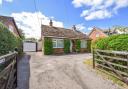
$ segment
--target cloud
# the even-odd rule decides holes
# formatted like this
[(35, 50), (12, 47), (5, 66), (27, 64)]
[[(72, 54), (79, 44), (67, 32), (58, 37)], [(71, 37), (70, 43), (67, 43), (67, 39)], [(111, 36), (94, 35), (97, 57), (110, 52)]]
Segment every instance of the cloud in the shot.
[(81, 14), (80, 15), (80, 16), (85, 18), (85, 20), (88, 20), (101, 19), (109, 18), (117, 14), (119, 9), (121, 8), (128, 7), (128, 0), (73, 0), (72, 3), (74, 6), (74, 7), (78, 8), (83, 7), (87, 9), (83, 10)]
[[(25, 34), (25, 35), (27, 38), (30, 37), (38, 38), (39, 39), (41, 35), (41, 23), (45, 25), (49, 25), (49, 23), (50, 17), (45, 16), (43, 13), (39, 12), (33, 12), (35, 13), (29, 12), (22, 12), (20, 13), (12, 13), (11, 16), (14, 17), (17, 24), (19, 28), (21, 28)], [(59, 21), (53, 20), (53, 25), (59, 27), (63, 27), (63, 23)]]
[(4, 0), (7, 2), (13, 2), (13, 0)]
[(79, 24), (77, 24), (76, 27), (77, 30), (81, 31), (85, 30), (85, 27), (83, 23)]
[(84, 12), (80, 15), (83, 16), (84, 16), (86, 20), (93, 20), (91, 19), (95, 20), (93, 19), (99, 19), (110, 18), (112, 15), (109, 11), (105, 10), (100, 10), (94, 11), (90, 12), (92, 11), (85, 11), (87, 10), (83, 11)]
[(13, 0), (0, 0), (0, 5), (2, 5), (3, 1), (8, 2), (13, 2)]
[(82, 22), (81, 24), (77, 24), (76, 27), (77, 31), (78, 29), (79, 31), (84, 33), (87, 34), (94, 28), (90, 27), (86, 27)]
[(0, 0), (0, 6), (2, 4), (2, 0)]

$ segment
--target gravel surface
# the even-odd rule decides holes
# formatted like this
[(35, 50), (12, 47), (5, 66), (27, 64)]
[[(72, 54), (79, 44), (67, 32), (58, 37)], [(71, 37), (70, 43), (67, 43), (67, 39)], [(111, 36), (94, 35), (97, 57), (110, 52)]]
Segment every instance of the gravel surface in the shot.
[[(100, 76), (96, 74), (94, 70), (91, 70), (83, 64), (83, 60), (88, 59), (92, 57), (91, 54), (74, 54), (58, 56), (45, 56), (38, 52), (39, 53), (29, 53), (27, 54), (31, 55), (30, 64), (30, 74), (29, 89), (121, 89), (116, 85), (114, 84), (110, 81), (104, 79)], [(26, 88), (21, 88), (24, 89)]]

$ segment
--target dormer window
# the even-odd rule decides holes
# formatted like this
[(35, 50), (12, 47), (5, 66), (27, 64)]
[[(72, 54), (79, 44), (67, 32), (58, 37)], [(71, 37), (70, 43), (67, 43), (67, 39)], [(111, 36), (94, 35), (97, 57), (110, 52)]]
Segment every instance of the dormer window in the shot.
[(14, 29), (12, 25), (9, 25), (9, 31), (12, 32), (14, 31)]

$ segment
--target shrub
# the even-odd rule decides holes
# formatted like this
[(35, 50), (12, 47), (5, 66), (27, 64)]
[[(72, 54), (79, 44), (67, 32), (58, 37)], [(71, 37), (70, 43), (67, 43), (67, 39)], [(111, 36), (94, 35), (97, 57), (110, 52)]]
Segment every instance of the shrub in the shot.
[(45, 55), (49, 55), (53, 53), (53, 46), (52, 39), (50, 38), (44, 38), (44, 53)]
[(105, 38), (103, 38), (97, 41), (95, 45), (96, 48), (104, 50), (111, 50), (124, 51), (128, 51), (128, 34), (122, 34), (120, 35), (113, 35), (109, 37)]
[(65, 39), (64, 42), (64, 53), (70, 53), (70, 40), (69, 39)]
[(80, 52), (81, 46), (81, 42), (78, 38), (76, 41), (76, 52)]
[[(20, 46), (22, 41), (21, 39), (16, 37), (17, 36), (14, 36), (12, 32), (10, 32), (1, 22), (0, 25), (0, 55), (3, 55), (9, 53), (9, 51), (14, 51), (15, 48), (19, 48), (18, 50), (21, 52), (20, 50), (19, 49), (20, 49), (23, 47)], [(20, 40), (19, 41), (19, 39), (20, 39)]]

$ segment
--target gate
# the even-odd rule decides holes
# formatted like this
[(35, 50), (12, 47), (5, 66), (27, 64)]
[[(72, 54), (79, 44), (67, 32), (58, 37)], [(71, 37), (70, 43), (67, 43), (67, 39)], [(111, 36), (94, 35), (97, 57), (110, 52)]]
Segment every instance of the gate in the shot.
[(26, 41), (23, 43), (23, 51), (26, 52), (36, 52), (37, 50), (37, 43), (36, 42)]
[(94, 69), (96, 65), (98, 67), (96, 68), (101, 68), (110, 72), (112, 72), (110, 73), (114, 75), (113, 76), (119, 79), (127, 84), (128, 84), (128, 52), (116, 51), (112, 51), (104, 50), (94, 49), (93, 52), (93, 67)]
[(17, 53), (15, 52), (11, 53), (10, 53), (6, 55), (0, 57), (0, 89), (15, 89), (17, 86)]

